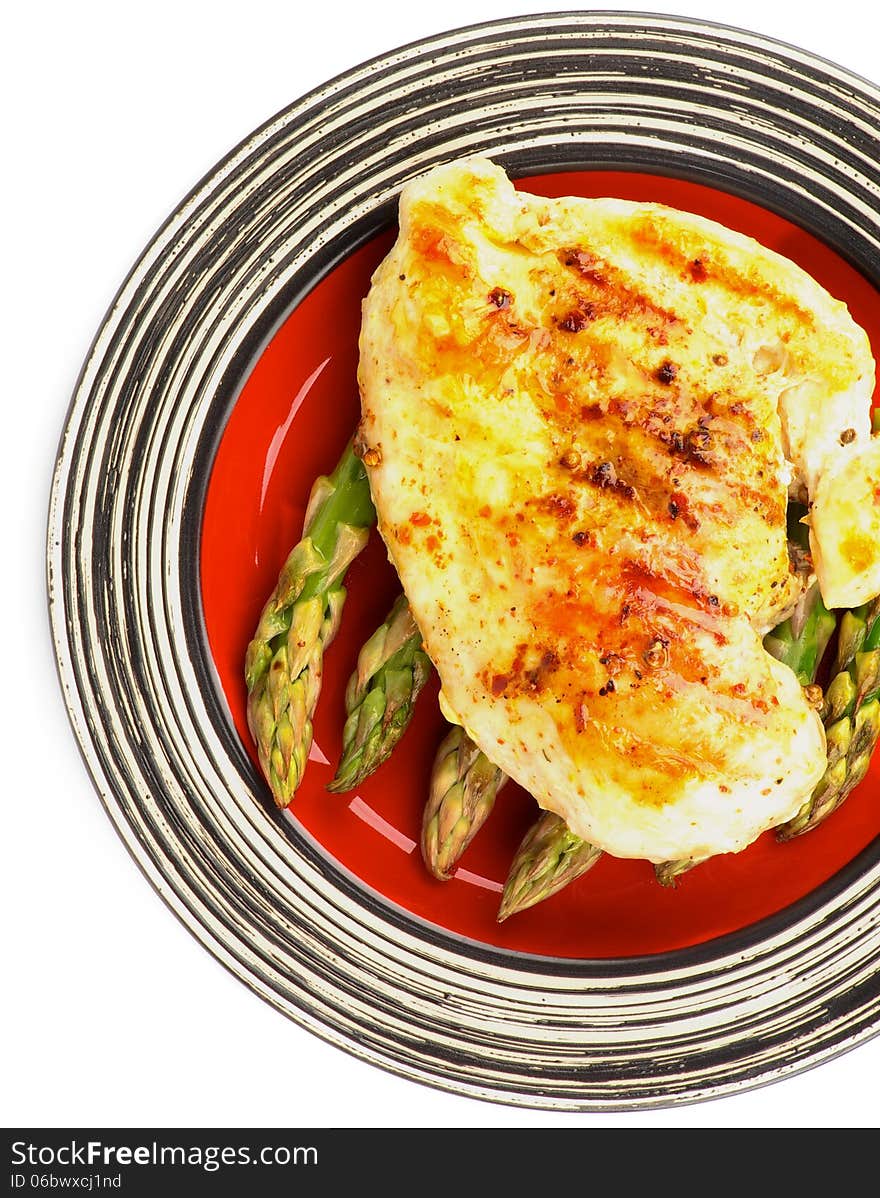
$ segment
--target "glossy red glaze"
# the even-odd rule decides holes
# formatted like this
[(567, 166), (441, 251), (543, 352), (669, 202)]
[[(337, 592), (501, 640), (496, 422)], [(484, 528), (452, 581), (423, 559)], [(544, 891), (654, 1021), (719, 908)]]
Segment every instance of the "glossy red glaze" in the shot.
[[(384, 616), (399, 588), (376, 532), (367, 549), (350, 570), (342, 630), (327, 654), (325, 680), (315, 722), (315, 751), (291, 812), (332, 857), (387, 899), (435, 925), (502, 949), (573, 958), (602, 958), (648, 954), (690, 946), (742, 928), (783, 909), (833, 876), (880, 833), (879, 756), (867, 780), (822, 827), (786, 845), (767, 834), (740, 855), (716, 858), (683, 877), (675, 889), (661, 889), (646, 862), (602, 858), (592, 871), (544, 903), (499, 925), (495, 918), (500, 890), (515, 848), (536, 814), (532, 798), (509, 784), (453, 879), (443, 884), (427, 875), (418, 850), (420, 819), (434, 751), (444, 728), (432, 682), (422, 694), (412, 725), (388, 762), (352, 796), (326, 792), (340, 748), (345, 684), (361, 644)], [(201, 551), (202, 590), (209, 643), (236, 728), (253, 756), (246, 724), (242, 666), (246, 646), (288, 551), (299, 538), (310, 486), (317, 475), (331, 470), (358, 418), (356, 371), (360, 305), (372, 271), (392, 243), (388, 232), (351, 255), (310, 293), (284, 322), (254, 366), (231, 415), (214, 461), (205, 507)], [(523, 187), (545, 195), (582, 194), (658, 201), (708, 216), (753, 236), (799, 263), (842, 300), (880, 348), (880, 303), (874, 287), (825, 245), (794, 225), (750, 203), (700, 185), (631, 173), (561, 173), (524, 180)]]

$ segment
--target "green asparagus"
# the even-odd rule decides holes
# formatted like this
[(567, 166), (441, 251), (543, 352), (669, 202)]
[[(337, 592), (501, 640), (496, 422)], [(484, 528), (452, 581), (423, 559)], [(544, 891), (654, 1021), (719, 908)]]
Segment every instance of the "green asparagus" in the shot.
[(552, 812), (545, 811), (527, 833), (515, 855), (504, 887), (497, 917), (499, 922), (548, 898), (588, 871), (601, 857), (602, 851), (571, 832), (561, 817)]
[(459, 725), (453, 725), (441, 742), (434, 760), (428, 799), (424, 809), (421, 836), (421, 851), (426, 866), (435, 877), (444, 881), (450, 877), (461, 856), (483, 824), (493, 808), (497, 794), (507, 781), (507, 776), (487, 758)]
[[(813, 687), (827, 646), (836, 628), (836, 618), (824, 605), (817, 581), (813, 580), (805, 589), (792, 615), (768, 633), (763, 642), (766, 651), (790, 667), (804, 687)], [(788, 508), (787, 519), (789, 556), (792, 568), (806, 583), (813, 571), (809, 543), (809, 526), (803, 522), (807, 510), (802, 504), (792, 503)]]
[(302, 536), (282, 568), (275, 589), (265, 605), (246, 654), (245, 677), (248, 692), (247, 721), (256, 744), (260, 765), (278, 807), (290, 803), (303, 777), (312, 739), (312, 722), (321, 684), (324, 651), (336, 634), (346, 593), (342, 584), (348, 567), (366, 544), (375, 515), (365, 471), (350, 441), (331, 476), (317, 478), (309, 499)]
[(431, 663), (422, 646), (422, 637), (412, 615), (405, 595), (400, 594), (386, 619), (361, 649), (356, 668), (349, 681), (346, 693), (347, 717), (343, 732), (343, 752), (333, 780), (327, 788), (332, 792), (345, 792), (357, 786), (387, 759), (409, 724), (417, 698), (431, 672)]
[(825, 730), (828, 756), (826, 771), (810, 797), (793, 818), (777, 829), (778, 840), (787, 841), (816, 827), (844, 802), (853, 789), (865, 777), (880, 729), (880, 598), (870, 603), (844, 613), (840, 620), (836, 654), (821, 710)]
[(790, 667), (803, 687), (808, 688), (815, 686), (817, 673), (827, 646), (836, 626), (835, 616), (826, 608), (822, 600), (818, 585), (815, 581), (807, 590), (792, 615), (765, 636), (763, 644), (768, 653)]

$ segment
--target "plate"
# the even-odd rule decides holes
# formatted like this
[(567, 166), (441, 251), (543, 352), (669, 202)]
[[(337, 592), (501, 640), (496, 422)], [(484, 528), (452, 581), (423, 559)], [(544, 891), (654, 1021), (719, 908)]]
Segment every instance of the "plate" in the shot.
[(352, 569), (342, 631), (330, 651), (306, 782), (289, 813), (277, 813), (256, 770), (244, 724), (239, 666), (259, 608), (299, 530), (311, 479), (331, 467), (357, 416), (354, 374), (358, 304), (371, 268), (389, 243), (400, 185), (433, 165), (473, 151), (489, 155), (532, 190), (624, 194), (676, 203), (740, 226), (794, 257), (845, 298), (880, 346), (875, 289), (880, 281), (880, 91), (833, 64), (745, 32), (689, 20), (622, 13), (574, 13), (491, 22), (411, 45), (342, 75), (285, 110), (232, 152), (184, 201), (140, 257), (97, 335), (72, 402), (53, 480), (48, 548), (50, 612), (62, 686), (83, 755), (110, 817), (148, 879), (199, 940), (253, 990), (298, 1023), (353, 1054), (419, 1082), (490, 1101), (560, 1110), (636, 1109), (719, 1096), (799, 1072), (875, 1034), (880, 1003), (880, 819), (875, 771), (825, 827), (785, 847), (766, 838), (733, 861), (708, 863), (670, 893), (655, 886), (645, 863), (609, 861), (542, 906), (497, 926), (493, 913), (506, 861), (534, 808), (511, 786), (451, 883), (433, 883), (420, 869), (414, 835), (440, 721), (428, 690), (396, 755), (352, 797), (325, 793), (339, 743), (341, 694), (359, 643), (384, 614), (396, 585), (376, 540)]

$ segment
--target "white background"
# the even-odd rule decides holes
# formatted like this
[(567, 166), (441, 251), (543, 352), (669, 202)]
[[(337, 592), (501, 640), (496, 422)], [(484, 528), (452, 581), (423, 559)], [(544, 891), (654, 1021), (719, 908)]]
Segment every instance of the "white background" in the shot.
[[(2, 586), (3, 667), (0, 676), (5, 773), (2, 884), (4, 983), (0, 991), (3, 1061), (0, 1110), (5, 1127), (520, 1127), (524, 1128), (876, 1126), (880, 1038), (792, 1079), (714, 1102), (644, 1113), (566, 1115), (518, 1110), (455, 1097), (396, 1078), (330, 1047), (277, 1014), (218, 965), (187, 933), (148, 886), (111, 828), (78, 756), (56, 679), (46, 611), (44, 551), (47, 502), (54, 456), (79, 365), (117, 285), (160, 223), (200, 176), (264, 120), (331, 75), (412, 39), (491, 17), (581, 5), (449, 0), (443, 6), (378, 0), (365, 4), (256, 0), (127, 4), (80, 0), (71, 4), (15, 4), (4, 16), (2, 217), (3, 462), (0, 472), (5, 570)], [(771, 1), (641, 3), (633, 8), (711, 18), (795, 43), (877, 80), (880, 20), (863, 0), (817, 5)]]

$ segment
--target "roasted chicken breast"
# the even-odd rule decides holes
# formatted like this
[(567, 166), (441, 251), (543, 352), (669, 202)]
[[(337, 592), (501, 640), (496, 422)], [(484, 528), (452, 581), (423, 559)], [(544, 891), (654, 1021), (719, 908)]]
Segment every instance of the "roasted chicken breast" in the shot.
[(398, 241), (375, 275), (363, 311), (359, 377), (362, 399), (360, 445), (385, 542), (442, 683), (443, 706), (493, 761), (580, 836), (612, 854), (658, 861), (736, 851), (795, 812), (820, 778), (826, 761), (823, 728), (791, 670), (764, 651), (761, 636), (790, 611), (804, 583), (789, 561), (785, 515), (790, 493), (817, 500), (814, 552), (826, 601), (859, 602), (880, 589), (876, 535), (864, 537), (860, 558), (841, 548), (839, 491), (823, 482), (854, 472), (869, 489), (877, 476), (869, 416), (875, 369), (866, 336), (837, 301), (794, 264), (714, 222), (664, 207), (609, 199), (546, 199), (515, 190), (501, 169), (484, 159), (470, 159), (435, 169), (402, 192)]

